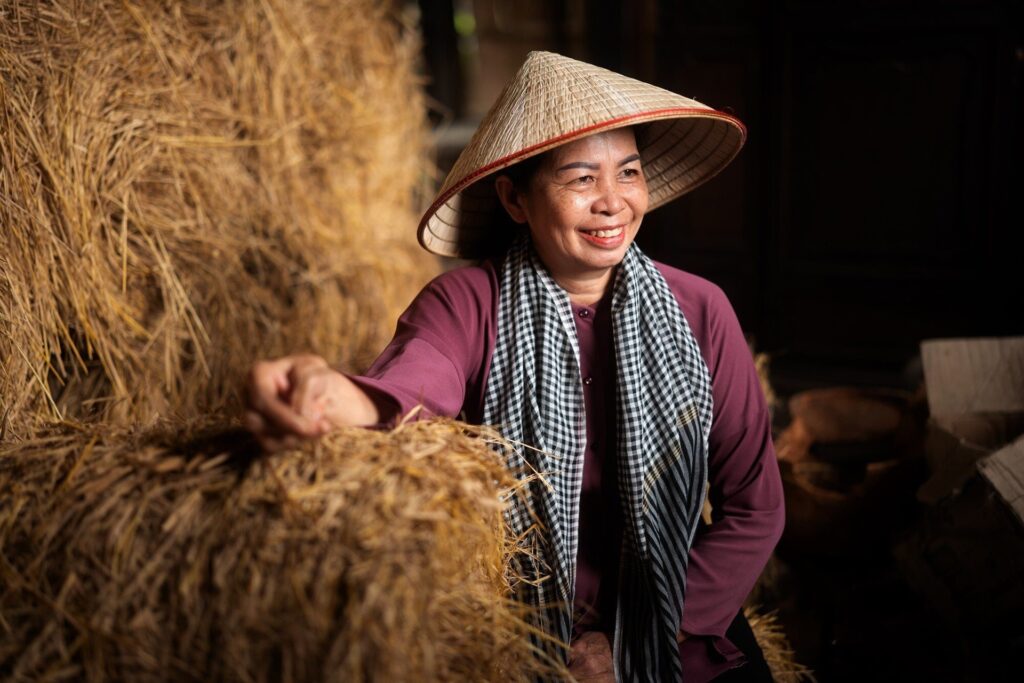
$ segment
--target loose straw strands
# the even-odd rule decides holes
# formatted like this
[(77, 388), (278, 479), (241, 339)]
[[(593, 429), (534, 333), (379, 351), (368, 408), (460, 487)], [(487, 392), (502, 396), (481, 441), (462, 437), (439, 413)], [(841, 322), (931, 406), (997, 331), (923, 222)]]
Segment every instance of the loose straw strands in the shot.
[(52, 427), (32, 440), (0, 446), (0, 489), (8, 493), (0, 517), (0, 678), (13, 680), (258, 681), (524, 681), (539, 669), (532, 659), (521, 607), (508, 597), (515, 542), (505, 535), (502, 498), (517, 485), (486, 442), (496, 435), (473, 436), (458, 422), (408, 423), (389, 433), (355, 429), (338, 431), (308, 449), (267, 457), (255, 456), (244, 437), (232, 432), (180, 435), (180, 428), (131, 433), (71, 425)]
[(761, 648), (772, 675), (773, 680), (777, 683), (801, 683), (805, 681), (812, 683), (816, 680), (811, 670), (805, 666), (796, 662), (794, 653), (775, 612), (762, 613), (757, 606), (744, 606), (744, 613)]
[(424, 178), (428, 177), (423, 96), (415, 72), (417, 37), (390, 5), (372, 0), (198, 0), (182, 4), (149, 0), (9, 1), (0, 10), (0, 364), (0, 417), (12, 433), (24, 435), (43, 421), (65, 418), (132, 423), (171, 413), (189, 418), (235, 407), (242, 374), (254, 358), (303, 349), (321, 353), (345, 368), (362, 368), (385, 344), (397, 315), (435, 270), (433, 259), (418, 253), (413, 234)]

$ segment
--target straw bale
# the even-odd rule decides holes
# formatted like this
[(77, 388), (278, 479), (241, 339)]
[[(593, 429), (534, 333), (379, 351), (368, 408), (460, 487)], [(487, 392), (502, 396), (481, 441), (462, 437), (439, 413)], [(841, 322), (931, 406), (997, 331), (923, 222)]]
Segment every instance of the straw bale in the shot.
[(300, 451), (260, 457), (242, 432), (182, 432), (177, 428), (130, 432), (70, 424), (49, 428), (31, 440), (0, 446), (0, 487), (7, 495), (0, 512), (0, 680), (255, 681), (385, 681), (524, 680), (539, 667), (532, 659), (521, 607), (509, 599), (511, 560), (523, 547), (504, 533), (503, 502), (516, 485), (489, 444), (496, 434), (450, 421), (405, 423), (391, 432), (343, 429)]
[(344, 368), (360, 369), (379, 352), (393, 328), (393, 320), (436, 269), (434, 258), (418, 252), (413, 230), (429, 173), (424, 97), (416, 74), (417, 36), (396, 3), (373, 0), (67, 0), (4, 0), (0, 5), (0, 339), (0, 423), (22, 436), (41, 423), (59, 418), (124, 423), (153, 420), (162, 413), (191, 418), (236, 407), (241, 376), (254, 358), (301, 350), (319, 352)]

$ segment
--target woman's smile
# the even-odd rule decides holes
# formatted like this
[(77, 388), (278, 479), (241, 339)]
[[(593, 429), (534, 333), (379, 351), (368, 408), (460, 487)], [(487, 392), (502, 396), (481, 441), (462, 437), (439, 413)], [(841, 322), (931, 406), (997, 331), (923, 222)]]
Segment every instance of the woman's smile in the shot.
[(619, 225), (617, 226), (598, 228), (580, 228), (579, 231), (585, 240), (603, 249), (614, 249), (622, 245), (625, 239), (625, 225)]

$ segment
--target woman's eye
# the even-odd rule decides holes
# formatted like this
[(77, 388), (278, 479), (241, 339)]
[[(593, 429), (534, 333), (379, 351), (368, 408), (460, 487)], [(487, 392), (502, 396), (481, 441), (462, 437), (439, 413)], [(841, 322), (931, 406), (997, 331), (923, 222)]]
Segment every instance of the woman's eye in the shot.
[(575, 181), (578, 184), (587, 184), (594, 181), (594, 176), (590, 175), (585, 175), (577, 178)]
[(627, 168), (622, 170), (622, 175), (626, 177), (636, 177), (640, 175), (640, 170), (635, 168)]

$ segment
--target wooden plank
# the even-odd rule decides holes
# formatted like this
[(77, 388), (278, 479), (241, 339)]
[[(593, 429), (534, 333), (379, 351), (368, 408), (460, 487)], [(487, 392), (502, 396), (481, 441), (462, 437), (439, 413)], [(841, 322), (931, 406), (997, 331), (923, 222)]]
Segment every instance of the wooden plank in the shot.
[(983, 412), (1011, 412), (1024, 411), (1024, 337), (997, 338), (951, 339), (922, 341), (921, 350), (929, 407), (932, 415), (954, 415)]
[(1010, 507), (1020, 523), (1024, 526), (1024, 436), (1011, 444), (982, 460), (978, 467), (982, 475)]

